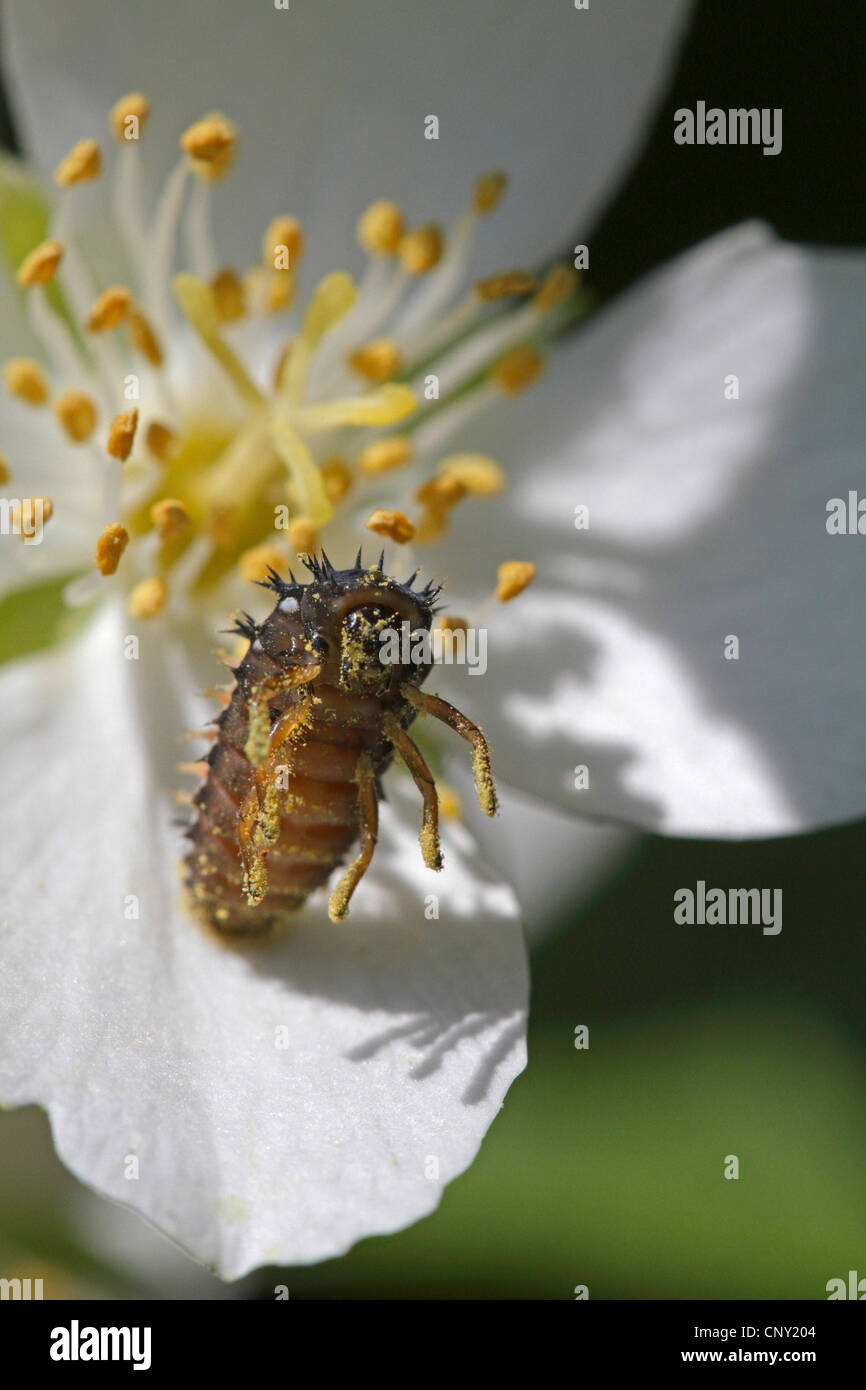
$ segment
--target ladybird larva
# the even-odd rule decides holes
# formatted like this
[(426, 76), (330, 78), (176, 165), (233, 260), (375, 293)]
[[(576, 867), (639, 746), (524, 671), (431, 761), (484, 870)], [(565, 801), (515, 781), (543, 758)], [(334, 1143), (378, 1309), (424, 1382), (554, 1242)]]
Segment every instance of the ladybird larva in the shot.
[(474, 774), (480, 803), (488, 815), (496, 814), (496, 799), (487, 745), (481, 730), (450, 704), (419, 689), (432, 669), (429, 663), (382, 662), (382, 634), (409, 623), (411, 632), (430, 629), (438, 586), (412, 589), (416, 574), (403, 584), (383, 572), (384, 553), (376, 566), (363, 566), (360, 550), (353, 568), (337, 571), (325, 555), (305, 558), (312, 582), (285, 581), (272, 569), (263, 584), (278, 596), (274, 610), (260, 626), (245, 614), (233, 630), (250, 640), (248, 650), (235, 670), (235, 689), (217, 722), (205, 780), (193, 800), (197, 815), (187, 832), (191, 847), (185, 861), (187, 885), (195, 906), (220, 932), (242, 934), (267, 932), (304, 903), (344, 860), (357, 840), (359, 849), (331, 891), (328, 912), (334, 922), (346, 917), (353, 892), (370, 863), (376, 845), (381, 778), (396, 754), (405, 763), (422, 797), (421, 850), (428, 868), (441, 868), (436, 781), (407, 730), (421, 711), (445, 723), (472, 744)]

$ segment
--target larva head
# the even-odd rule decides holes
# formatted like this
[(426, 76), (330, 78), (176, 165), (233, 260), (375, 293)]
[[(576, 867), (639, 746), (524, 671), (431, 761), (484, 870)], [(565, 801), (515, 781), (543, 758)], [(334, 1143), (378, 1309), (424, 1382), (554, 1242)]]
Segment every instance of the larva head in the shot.
[(364, 566), (359, 555), (354, 568), (336, 571), (323, 553), (321, 560), (310, 558), (306, 561), (314, 580), (301, 590), (300, 611), (310, 655), (323, 663), (323, 679), (351, 694), (382, 697), (406, 681), (419, 685), (430, 671), (429, 642), (416, 634), (429, 634), (438, 587), (429, 585), (418, 592), (411, 588), (415, 575), (403, 584), (383, 573), (381, 556), (378, 565)]

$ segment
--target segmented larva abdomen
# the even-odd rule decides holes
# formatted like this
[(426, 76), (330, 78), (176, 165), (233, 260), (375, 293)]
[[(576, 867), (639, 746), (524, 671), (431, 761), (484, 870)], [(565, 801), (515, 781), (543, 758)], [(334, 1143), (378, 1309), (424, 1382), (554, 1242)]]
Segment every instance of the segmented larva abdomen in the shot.
[(287, 912), (296, 909), (343, 861), (359, 832), (357, 765), (362, 752), (371, 752), (377, 776), (393, 759), (393, 747), (381, 734), (386, 710), (381, 700), (354, 696), (317, 681), (274, 697), (269, 703), (270, 726), (290, 710), (298, 713), (298, 730), (281, 748), (271, 781), (279, 801), (279, 835), (267, 852), (267, 896), (259, 907), (246, 901), (245, 878), (238, 836), (238, 822), (248, 798), (255, 796), (255, 771), (246, 750), (250, 732), (250, 705), (255, 688), (279, 676), (291, 663), (307, 657), (303, 627), (296, 615), (285, 615), (276, 608), (235, 672), (237, 684), (229, 704), (217, 722), (218, 735), (208, 759), (210, 771), (194, 802), (199, 814), (189, 833), (191, 847), (187, 860), (187, 881), (196, 903), (223, 932), (266, 931)]
[(222, 932), (247, 934), (269, 930), (323, 885), (357, 839), (359, 850), (330, 893), (328, 915), (337, 922), (346, 915), (352, 895), (370, 864), (377, 839), (380, 778), (396, 752), (412, 776), (422, 800), (420, 847), (427, 868), (441, 869), (436, 785), (421, 753), (406, 733), (419, 711), (433, 716), (471, 743), (478, 801), (489, 816), (496, 813), (496, 801), (487, 746), (481, 730), (444, 700), (419, 690), (433, 663), (412, 656), (412, 643), (385, 661), (383, 642), (402, 624), (412, 633), (429, 633), (437, 586), (414, 591), (412, 578), (402, 584), (382, 573), (381, 564), (365, 568), (359, 554), (354, 568), (337, 572), (326, 558), (306, 560), (314, 579), (308, 586), (283, 580), (271, 570), (266, 585), (280, 596), (277, 606), (261, 627), (245, 616), (234, 629), (249, 640), (249, 649), (235, 671), (236, 687), (219, 721), (205, 781), (194, 800), (198, 815), (188, 832), (187, 883), (196, 907)]

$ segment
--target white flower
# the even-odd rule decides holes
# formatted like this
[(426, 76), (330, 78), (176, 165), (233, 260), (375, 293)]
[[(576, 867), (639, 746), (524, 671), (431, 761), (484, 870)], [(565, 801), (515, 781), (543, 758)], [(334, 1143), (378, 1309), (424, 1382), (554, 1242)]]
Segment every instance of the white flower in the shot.
[[(6, 7), (10, 62), (27, 144), (44, 167), (55, 167), (72, 136), (95, 134), (99, 99), (147, 86), (154, 113), (139, 142), (122, 143), (107, 185), (116, 217), (94, 216), (102, 186), (66, 190), (54, 235), (65, 251), (57, 278), (79, 321), (92, 305), (72, 243), (99, 249), (96, 286), (132, 283), (125, 323), (160, 340), (170, 372), (142, 364), (138, 446), (155, 418), (177, 431), (165, 474), (134, 451), (122, 476), (91, 443), (63, 449), (45, 411), (19, 406), (2, 446), (31, 496), (52, 497), (43, 546), (8, 545), (15, 583), (88, 564), (96, 530), (121, 522), (133, 535), (115, 576), (91, 575), (66, 590), (74, 601), (108, 594), (79, 640), (2, 673), (10, 798), (1, 828), (10, 891), (0, 943), (4, 1102), (45, 1104), (62, 1158), (87, 1183), (136, 1209), (229, 1279), (259, 1264), (326, 1259), (366, 1234), (397, 1229), (435, 1207), (443, 1184), (466, 1167), (524, 1058), (525, 976), (514, 894), (481, 866), (466, 830), (449, 828), (441, 877), (420, 866), (415, 801), (391, 778), (376, 856), (344, 926), (328, 923), (317, 895), (275, 944), (238, 953), (216, 946), (183, 911), (175, 868), (181, 850), (169, 807), (181, 730), (202, 723), (212, 632), (248, 591), (236, 567), (254, 573), (274, 505), (263, 489), (288, 482), (295, 510), (348, 565), (373, 505), (410, 513), (439, 542), (417, 560), (448, 583), (449, 606), (472, 617), (493, 588), (498, 561), (534, 561), (538, 580), (512, 604), (485, 604), (492, 667), (483, 680), (457, 675), (455, 703), (484, 723), (505, 781), (555, 804), (683, 834), (767, 834), (841, 818), (862, 809), (861, 780), (825, 766), (834, 715), (852, 735), (862, 667), (838, 653), (853, 609), (852, 546), (825, 533), (823, 499), (843, 490), (862, 332), (850, 304), (863, 290), (859, 259), (803, 255), (750, 226), (722, 236), (659, 273), (550, 356), (547, 376), (512, 403), (500, 398), (530, 384), (539, 360), (521, 344), (551, 339), (583, 302), (561, 272), (525, 307), (504, 316), (462, 296), (480, 273), (538, 262), (585, 226), (645, 115), (678, 22), (676, 6), (594, 15), (592, 31), (562, 5), (516, 9), (503, 32), (498, 5), (412, 7), (404, 54), (395, 53), (393, 7), (329, 6), (329, 23), (290, 11), (251, 18), (226, 5), (206, 42), (194, 10), (130, 7), (115, 37), (99, 32), (102, 6)], [(275, 356), (288, 331), (264, 312), (220, 324), (208, 283), (228, 255), (243, 265), (269, 217), (285, 206), (284, 183), (306, 226), (316, 308), (270, 389)], [(402, 429), (406, 387), (374, 386), (354, 405), (343, 363), (348, 353), (388, 333), (418, 382), (435, 370), (447, 405), (412, 418), (411, 457), (401, 470), (365, 473), (345, 497), (328, 453), (360, 456), (359, 418)], [(356, 308), (346, 276), (325, 277), (348, 256), (348, 226), (374, 194), (405, 195), (419, 218), (458, 215), (441, 259), (429, 233), (403, 249), (434, 262), (412, 300), (389, 259), (372, 257)], [(177, 166), (159, 199), (147, 179), (167, 163), (181, 89), (184, 122), (222, 105), (238, 118), (247, 152), (223, 190)], [(84, 380), (35, 289), (27, 293), (31, 324), (53, 362), (52, 389), (74, 384), (98, 404), (101, 442), (128, 364), (114, 337), (92, 336), (97, 374)], [(497, 184), (488, 181), (462, 219), (453, 199), (474, 173), (506, 163), (514, 192), (494, 264), (478, 265)], [(248, 303), (279, 308), (297, 279), (266, 262), (247, 280)], [(154, 500), (178, 502), (185, 552), (160, 551), (149, 512)], [(192, 331), (178, 334), (170, 297), (171, 248), (187, 182), (180, 257), (190, 275), (174, 285)], [(233, 148), (230, 126), (199, 130), (198, 154)], [(803, 652), (836, 653), (829, 671), (803, 670)], [(431, 106), (443, 126), (439, 143), (422, 139)], [(740, 637), (740, 663), (723, 660), (726, 636)], [(165, 55), (189, 52), (181, 83)], [(439, 895), (439, 920), (424, 917), (427, 894)], [(139, 658), (125, 660), (124, 637), (135, 631)], [(589, 506), (590, 530), (574, 529), (579, 506)], [(510, 477), (501, 497), (496, 458)]]

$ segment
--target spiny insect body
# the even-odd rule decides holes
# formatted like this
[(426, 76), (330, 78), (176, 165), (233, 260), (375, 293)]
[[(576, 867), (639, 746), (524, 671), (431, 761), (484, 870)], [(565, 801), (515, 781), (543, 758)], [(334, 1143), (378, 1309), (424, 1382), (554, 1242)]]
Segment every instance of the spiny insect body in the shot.
[(284, 580), (272, 569), (263, 584), (278, 596), (274, 610), (261, 625), (244, 613), (232, 630), (249, 640), (249, 648), (235, 670), (235, 688), (216, 724), (217, 735), (208, 757), (206, 778), (194, 799), (197, 815), (187, 833), (192, 845), (186, 859), (187, 884), (197, 908), (222, 933), (270, 931), (326, 881), (358, 841), (357, 851), (330, 893), (329, 915), (335, 922), (346, 916), (353, 892), (368, 867), (376, 845), (381, 778), (396, 754), (405, 763), (422, 797), (421, 849), (428, 868), (441, 868), (436, 782), (407, 730), (420, 712), (446, 723), (472, 745), (476, 787), (483, 810), (495, 815), (496, 801), (488, 749), (481, 730), (447, 702), (420, 690), (432, 665), (382, 661), (382, 633), (395, 630), (430, 631), (439, 586), (413, 589), (417, 573), (403, 583), (383, 573), (384, 553), (377, 564), (364, 567), (360, 550), (353, 568), (336, 571), (325, 554), (304, 560), (313, 581)]

